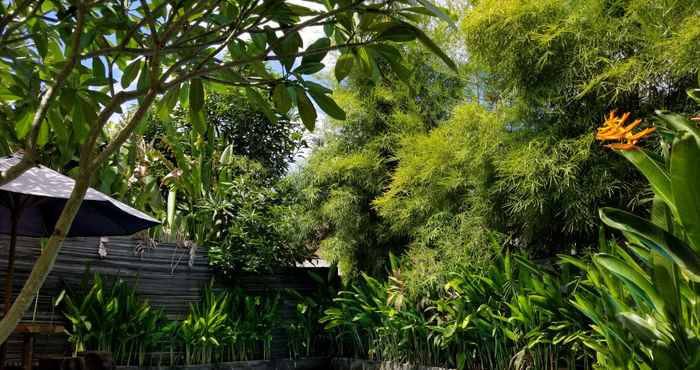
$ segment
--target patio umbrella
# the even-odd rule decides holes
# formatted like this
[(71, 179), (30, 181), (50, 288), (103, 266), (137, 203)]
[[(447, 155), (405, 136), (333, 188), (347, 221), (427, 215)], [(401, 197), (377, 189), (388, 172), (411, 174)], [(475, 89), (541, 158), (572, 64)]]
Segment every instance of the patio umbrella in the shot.
[[(8, 256), (8, 268), (5, 280), (5, 288), (4, 311), (6, 315), (12, 302), (12, 281), (14, 268), (16, 236), (41, 237), (49, 237), (75, 184), (74, 180), (42, 165), (31, 168), (14, 180), (0, 187), (0, 234), (10, 234), (10, 246)], [(74, 237), (129, 235), (156, 225), (161, 222), (96, 190), (89, 188), (67, 236)], [(6, 170), (20, 161), (21, 155), (0, 158), (0, 171)]]

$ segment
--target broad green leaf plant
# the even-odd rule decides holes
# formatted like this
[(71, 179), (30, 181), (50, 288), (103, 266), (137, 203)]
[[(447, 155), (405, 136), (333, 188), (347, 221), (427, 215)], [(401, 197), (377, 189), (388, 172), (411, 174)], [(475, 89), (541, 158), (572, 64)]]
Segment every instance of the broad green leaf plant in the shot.
[[(377, 63), (386, 62), (401, 70), (401, 54), (394, 44), (415, 40), (422, 43), (453, 67), (452, 61), (415, 25), (423, 14), (444, 15), (433, 6), (427, 7), (408, 0), (391, 1), (333, 0), (298, 2), (272, 0), (201, 1), (151, 0), (141, 1), (87, 0), (65, 1), (24, 0), (3, 2), (0, 6), (0, 93), (5, 128), (3, 136), (10, 138), (7, 150), (24, 150), (23, 160), (0, 174), (0, 185), (10, 182), (48, 154), (77, 160), (76, 183), (43, 253), (15, 302), (0, 323), (0, 342), (4, 342), (31, 303), (33, 297), (50, 271), (95, 172), (131, 135), (153, 105), (160, 111), (172, 110), (177, 104), (188, 109), (195, 129), (205, 131), (203, 106), (206, 93), (216, 85), (241, 87), (274, 121), (275, 112), (296, 107), (306, 128), (313, 129), (317, 115), (313, 100), (332, 117), (342, 118), (342, 111), (330, 97), (330, 90), (310, 80), (308, 76), (322, 70), (326, 53), (338, 52), (344, 57), (343, 72), (355, 68), (370, 76), (378, 74)], [(131, 106), (131, 112), (107, 143), (100, 143), (103, 132), (113, 115), (122, 113)], [(322, 27), (324, 31), (316, 40), (306, 46), (300, 34), (313, 27)], [(272, 64), (278, 66), (279, 74), (269, 71)], [(272, 101), (267, 97), (276, 89)]]
[[(651, 217), (647, 219), (618, 209), (602, 208), (599, 215), (605, 225), (622, 233), (624, 239), (620, 241), (608, 241), (602, 233), (600, 250), (588, 265), (568, 259), (586, 271), (586, 280), (573, 302), (592, 322), (592, 334), (583, 342), (597, 352), (597, 365), (607, 369), (700, 369), (700, 318), (698, 311), (700, 268), (700, 197), (698, 183), (700, 168), (700, 128), (692, 119), (676, 114), (658, 111), (656, 126), (633, 133), (640, 120), (626, 124), (628, 114), (618, 117), (612, 112), (598, 133), (598, 139), (615, 142), (608, 145), (629, 160), (647, 179), (654, 194)], [(637, 146), (638, 140), (654, 131), (658, 132), (661, 155)]]

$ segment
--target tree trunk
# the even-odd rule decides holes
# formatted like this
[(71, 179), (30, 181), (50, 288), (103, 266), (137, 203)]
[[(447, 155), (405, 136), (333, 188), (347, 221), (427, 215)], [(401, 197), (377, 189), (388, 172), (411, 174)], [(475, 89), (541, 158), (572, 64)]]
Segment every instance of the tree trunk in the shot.
[(30, 275), (24, 285), (22, 289), (9, 310), (0, 322), (0, 343), (5, 343), (26, 311), (31, 305), (35, 294), (40, 289), (54, 264), (63, 242), (78, 211), (81, 205), (87, 190), (91, 174), (82, 172), (76, 182), (70, 197), (67, 201), (61, 214), (56, 224), (52, 235), (48, 240), (44, 249), (34, 265)]

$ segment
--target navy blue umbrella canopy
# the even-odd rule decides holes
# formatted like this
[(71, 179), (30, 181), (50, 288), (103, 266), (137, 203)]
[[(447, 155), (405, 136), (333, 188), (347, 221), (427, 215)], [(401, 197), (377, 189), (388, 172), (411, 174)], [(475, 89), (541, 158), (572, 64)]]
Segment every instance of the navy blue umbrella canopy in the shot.
[[(34, 166), (12, 181), (0, 187), (0, 234), (10, 234), (10, 243), (8, 257), (8, 267), (5, 279), (4, 310), (6, 314), (12, 302), (12, 282), (14, 267), (16, 236), (41, 237), (50, 236), (75, 184), (74, 180), (44, 166)], [(129, 235), (159, 224), (159, 221), (96, 190), (89, 188), (67, 235), (75, 237)], [(20, 161), (22, 156), (0, 157), (0, 171), (5, 171)], [(3, 348), (0, 352), (0, 359), (2, 356)]]
[[(31, 168), (14, 180), (0, 187), (0, 234), (11, 234), (13, 217), (17, 217), (16, 235), (34, 237), (45, 237), (50, 236), (66, 202), (74, 186), (74, 180), (42, 165)], [(104, 236), (127, 235), (158, 225), (160, 222), (142, 212), (91, 188), (88, 189), (83, 202), (69, 231), (67, 236)], [(0, 158), (0, 171), (4, 171), (20, 161), (20, 156)]]

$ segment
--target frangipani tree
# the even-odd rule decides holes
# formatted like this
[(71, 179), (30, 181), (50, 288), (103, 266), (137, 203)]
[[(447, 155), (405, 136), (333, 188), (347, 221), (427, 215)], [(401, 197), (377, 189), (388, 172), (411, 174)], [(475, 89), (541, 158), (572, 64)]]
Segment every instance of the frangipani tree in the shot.
[[(313, 129), (317, 116), (315, 105), (334, 118), (343, 119), (345, 114), (330, 96), (330, 90), (306, 78), (324, 68), (323, 59), (330, 51), (339, 52), (334, 74), (340, 81), (355, 68), (370, 76), (379, 75), (378, 62), (388, 63), (398, 75), (404, 75), (400, 51), (394, 44), (417, 40), (437, 54), (453, 69), (454, 64), (416, 25), (424, 14), (450, 20), (443, 12), (426, 0), (324, 0), (302, 1), (268, 0), (211, 0), (205, 1), (157, 0), (12, 0), (0, 3), (0, 108), (4, 147), (24, 150), (24, 157), (17, 165), (0, 174), (0, 185), (11, 181), (36, 163), (45, 152), (79, 161), (75, 188), (19, 296), (0, 323), (0, 343), (5, 341), (30, 304), (32, 297), (46, 278), (95, 172), (128, 138), (154, 104), (158, 113), (166, 116), (177, 104), (188, 109), (195, 129), (203, 134), (209, 129), (204, 122), (202, 109), (206, 90), (218, 85), (244, 88), (248, 98), (260, 107), (274, 123), (277, 114), (296, 108), (307, 129)], [(101, 135), (112, 117), (127, 107), (131, 113), (106, 144), (101, 144)], [(317, 39), (306, 46), (301, 35), (306, 30), (317, 30)], [(280, 73), (270, 73), (268, 62), (278, 63)]]

